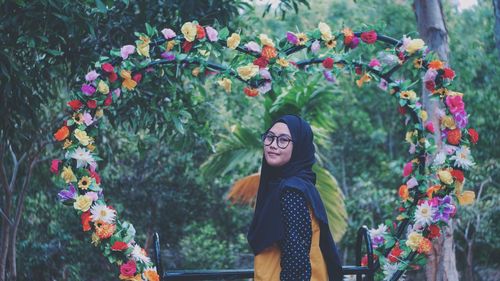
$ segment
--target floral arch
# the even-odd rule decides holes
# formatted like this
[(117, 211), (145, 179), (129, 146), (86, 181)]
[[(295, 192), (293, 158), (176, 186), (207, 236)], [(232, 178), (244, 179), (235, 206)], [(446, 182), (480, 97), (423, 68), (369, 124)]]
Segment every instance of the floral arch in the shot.
[[(168, 64), (194, 65), (194, 68), (185, 67), (195, 76), (205, 73), (212, 76), (225, 91), (230, 92), (233, 81), (245, 82), (244, 94), (249, 97), (263, 95), (273, 90), (273, 83), (289, 79), (298, 71), (322, 71), (326, 80), (332, 81), (343, 72), (353, 72), (358, 86), (374, 81), (397, 101), (400, 113), (406, 117), (406, 141), (409, 146), (409, 159), (402, 169), (402, 185), (398, 188), (401, 201), (400, 213), (393, 223), (383, 224), (370, 231), (380, 267), (386, 280), (396, 280), (415, 265), (423, 265), (431, 248), (431, 240), (440, 236), (440, 230), (456, 212), (455, 202), (469, 205), (474, 199), (473, 191), (463, 191), (464, 174), (473, 164), (469, 147), (478, 141), (478, 133), (467, 126), (468, 120), (461, 93), (453, 90), (454, 71), (429, 52), (422, 40), (405, 37), (398, 41), (372, 30), (354, 32), (348, 28), (335, 32), (325, 23), (319, 23), (317, 28), (307, 33), (288, 32), (283, 40), (277, 41), (262, 33), (258, 38), (246, 38), (225, 28), (218, 30), (210, 26), (201, 26), (196, 21), (184, 23), (178, 32), (168, 28), (159, 31), (146, 23), (146, 33), (137, 33), (136, 45), (127, 45), (111, 51), (109, 57), (102, 57), (85, 76), (85, 81), (68, 104), (68, 117), (53, 136), (61, 145), (63, 156), (52, 161), (51, 170), (59, 179), (64, 188), (58, 195), (61, 202), (73, 207), (80, 214), (83, 231), (91, 233), (92, 243), (100, 248), (109, 261), (120, 266), (120, 280), (160, 280), (154, 265), (143, 248), (134, 241), (135, 229), (131, 223), (118, 219), (116, 211), (105, 203), (97, 162), (99, 158), (96, 150), (97, 124), (116, 100), (141, 86), (144, 75), (157, 75), (156, 69)], [(442, 106), (434, 123), (423, 108), (420, 92), (422, 81), (432, 98), (439, 100)], [(375, 44), (382, 46), (377, 57), (365, 62), (348, 55), (353, 50)], [(209, 58), (224, 48), (239, 52), (229, 65), (214, 64)], [(392, 75), (403, 67), (413, 74), (414, 80), (392, 80)], [(289, 56), (301, 50), (306, 52), (308, 59), (294, 62)], [(438, 142), (442, 142), (438, 150), (434, 136), (437, 129), (441, 132)]]

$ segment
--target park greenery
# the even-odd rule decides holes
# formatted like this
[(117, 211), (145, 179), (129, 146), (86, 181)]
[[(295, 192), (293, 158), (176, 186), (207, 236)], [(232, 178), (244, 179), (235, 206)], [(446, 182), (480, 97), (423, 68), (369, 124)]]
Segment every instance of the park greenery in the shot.
[[(2, 1), (0, 66), (2, 123), (0, 134), (7, 174), (18, 164), (10, 157), (15, 154), (19, 163), (19, 185), (31, 175), (23, 193), (13, 194), (14, 204), (24, 204), (17, 237), (17, 275), (20, 280), (115, 280), (118, 272), (90, 242), (90, 237), (81, 231), (80, 218), (57, 201), (58, 182), (48, 175), (51, 160), (58, 157), (59, 149), (53, 142), (53, 133), (65, 117), (70, 92), (82, 84), (82, 75), (92, 69), (92, 63), (109, 50), (137, 40), (133, 31), (147, 30), (146, 23), (159, 28), (176, 27), (195, 19), (204, 25), (227, 26), (231, 31), (254, 30), (256, 37), (261, 30), (270, 35), (315, 28), (318, 22), (323, 21), (334, 27), (366, 28), (365, 24), (382, 29), (385, 34), (398, 38), (403, 34), (418, 37), (410, 2), (374, 1), (353, 2), (349, 1), (283, 1), (286, 5), (267, 11), (265, 6), (255, 6), (246, 1), (172, 1), (154, 3), (147, 1), (84, 1), (80, 2), (56, 1)], [(251, 255), (244, 237), (253, 211), (250, 207), (231, 204), (225, 197), (230, 186), (238, 179), (257, 171), (259, 164), (258, 150), (247, 150), (224, 158), (224, 146), (255, 147), (258, 141), (254, 136), (263, 130), (273, 116), (267, 115), (272, 104), (263, 102), (265, 97), (248, 98), (243, 93), (244, 84), (234, 83), (229, 94), (216, 84), (198, 76), (182, 77), (165, 72), (164, 77), (151, 79), (132, 97), (122, 99), (101, 122), (107, 129), (100, 132), (100, 172), (108, 191), (107, 202), (138, 229), (136, 239), (150, 251), (152, 232), (160, 233), (166, 268), (230, 268), (250, 266)], [(348, 217), (347, 230), (340, 244), (345, 262), (352, 264), (355, 232), (363, 223), (373, 228), (378, 223), (396, 217), (398, 204), (397, 191), (407, 149), (401, 118), (394, 100), (388, 99), (374, 83), (359, 89), (353, 78), (339, 79), (336, 84), (326, 83), (321, 74), (304, 76), (297, 75), (291, 97), (318, 96), (317, 100), (289, 102), (283, 110), (299, 112), (308, 117), (320, 132), (321, 163), (336, 179), (343, 192)], [(455, 232), (457, 263), (466, 269), (470, 256), (476, 269), (497, 267), (500, 243), (496, 234), (498, 213), (498, 160), (500, 152), (496, 146), (498, 135), (498, 76), (499, 58), (493, 39), (491, 3), (481, 2), (475, 8), (458, 13), (452, 5), (445, 5), (451, 52), (450, 64), (457, 74), (456, 87), (463, 92), (472, 124), (482, 137), (474, 150), (475, 165), (465, 186), (477, 193), (475, 204), (460, 208)], [(2, 209), (8, 199), (2, 193)]]

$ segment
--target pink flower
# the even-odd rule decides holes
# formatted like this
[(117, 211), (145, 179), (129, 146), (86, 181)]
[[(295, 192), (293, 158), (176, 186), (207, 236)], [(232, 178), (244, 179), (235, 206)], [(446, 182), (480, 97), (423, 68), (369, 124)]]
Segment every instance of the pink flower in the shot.
[(58, 159), (54, 159), (53, 161), (52, 159), (50, 171), (55, 174), (57, 174), (59, 170), (59, 165), (62, 161)]
[(272, 80), (271, 74), (270, 73), (267, 69), (263, 68), (264, 69), (260, 69), (259, 72), (260, 76), (264, 79), (268, 80)]
[(217, 30), (216, 30), (210, 26), (208, 26), (204, 29), (206, 29), (207, 36), (209, 40), (209, 41), (214, 42), (218, 41), (218, 34)]
[(408, 188), (412, 188), (418, 185), (418, 182), (415, 177), (413, 177), (409, 179), (406, 184)]
[(447, 96), (445, 101), (447, 106), (452, 114), (458, 113), (459, 112), (464, 111), (464, 104), (462, 98), (463, 97), (458, 95), (456, 96)]
[(90, 192), (85, 193), (85, 195), (92, 199), (93, 201), (97, 201), (98, 199), (98, 194), (95, 192), (92, 191)]
[(135, 261), (131, 260), (128, 261), (128, 262), (121, 265), (120, 270), (121, 275), (128, 277), (133, 277), (135, 274), (137, 270)]
[(121, 89), (119, 88), (118, 88), (114, 90), (113, 93), (116, 98), (120, 97), (121, 93)]
[(404, 167), (403, 173), (403, 177), (407, 177), (408, 176), (412, 173), (413, 169), (413, 164), (410, 160), (410, 162), (406, 163)]
[(258, 89), (261, 94), (264, 94), (270, 91), (272, 88), (271, 82), (268, 82), (264, 83), (264, 85), (260, 86)]
[(433, 69), (428, 69), (424, 76), (423, 81), (426, 82), (430, 81), (434, 82), (435, 78), (437, 75), (437, 71)]
[(435, 131), (433, 125), (434, 124), (430, 121), (428, 121), (425, 126), (425, 127), (430, 133), (434, 133)]
[(378, 59), (375, 58), (373, 59), (369, 62), (369, 67), (377, 69), (375, 68), (377, 68), (381, 66), (381, 65)]
[(126, 45), (122, 47), (120, 51), (121, 56), (123, 59), (127, 59), (129, 55), (133, 54), (135, 51), (135, 46), (131, 45)]
[(298, 44), (299, 41), (297, 37), (294, 33), (290, 32), (287, 32), (287, 38), (288, 42), (289, 42), (294, 45)]
[(259, 44), (253, 41), (251, 41), (244, 45), (244, 46), (246, 49), (252, 52), (258, 53), (260, 54), (262, 50)]
[(166, 39), (168, 40), (173, 38), (176, 37), (176, 34), (172, 29), (166, 28), (161, 31), (161, 32), (165, 38)]
[(381, 89), (385, 91), (386, 91), (388, 87), (388, 83), (385, 79), (381, 78), (379, 83), (378, 86)]
[(311, 47), (311, 51), (314, 53), (317, 53), (320, 49), (320, 42), (317, 40), (316, 40), (312, 43)]
[(83, 84), (81, 88), (81, 90), (84, 94), (88, 96), (92, 96), (95, 93), (96, 89), (92, 86), (88, 84)]
[(84, 122), (86, 126), (90, 126), (95, 120), (94, 121), (90, 113), (88, 112), (84, 112), (83, 117)]
[(91, 70), (93, 71), (88, 72), (85, 77), (86, 81), (91, 82), (95, 80), (99, 75), (95, 70)]

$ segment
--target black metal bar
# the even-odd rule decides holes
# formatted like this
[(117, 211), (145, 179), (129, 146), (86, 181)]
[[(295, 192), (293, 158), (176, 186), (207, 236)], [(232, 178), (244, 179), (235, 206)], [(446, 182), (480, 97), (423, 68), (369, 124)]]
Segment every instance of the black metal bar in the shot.
[(254, 278), (254, 269), (238, 269), (236, 270), (191, 270), (173, 271), (165, 272), (163, 280), (171, 281), (192, 280), (222, 280), (220, 279), (229, 280), (235, 280), (249, 278)]
[(164, 280), (163, 279), (162, 277), (163, 269), (161, 258), (160, 244), (159, 239), (159, 235), (156, 231), (154, 234), (154, 242), (155, 258), (155, 262), (157, 270), (157, 272), (159, 272), (160, 277), (160, 281)]

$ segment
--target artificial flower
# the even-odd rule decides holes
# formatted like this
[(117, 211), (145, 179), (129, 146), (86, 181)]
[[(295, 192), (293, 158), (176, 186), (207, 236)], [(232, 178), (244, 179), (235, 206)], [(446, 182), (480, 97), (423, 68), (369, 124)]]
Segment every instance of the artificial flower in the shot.
[(88, 176), (83, 176), (78, 183), (78, 187), (83, 190), (87, 190), (89, 187), (91, 183), (91, 178)]
[(157, 269), (151, 268), (146, 268), (143, 274), (147, 281), (159, 281), (160, 279), (160, 278), (156, 270)]
[(237, 72), (240, 77), (244, 80), (247, 81), (256, 75), (259, 71), (259, 67), (257, 65), (251, 64), (249, 64), (245, 66), (241, 66), (237, 68)]
[(88, 100), (87, 103), (87, 107), (91, 109), (95, 109), (97, 106), (97, 101), (95, 100)]
[(402, 91), (400, 94), (400, 96), (402, 99), (415, 100), (416, 100), (417, 96), (415, 92), (416, 91), (410, 90), (406, 91)]
[(55, 139), (58, 141), (62, 141), (66, 139), (69, 135), (69, 127), (65, 126), (62, 126), (54, 135)]
[(433, 218), (435, 211), (436, 210), (429, 205), (428, 201), (425, 201), (425, 202), (417, 206), (417, 208), (415, 212), (415, 222), (423, 226), (429, 225), (433, 222)]
[(136, 261), (144, 263), (148, 263), (151, 261), (149, 257), (147, 255), (146, 251), (138, 245), (137, 244), (133, 246), (133, 249), (131, 253), (132, 258)]
[(299, 41), (296, 34), (292, 32), (287, 32), (287, 41), (292, 44), (295, 45), (296, 45), (300, 42)]
[(371, 81), (371, 76), (367, 73), (365, 73), (361, 78), (356, 81), (356, 83), (358, 87), (362, 87), (363, 84), (368, 82)]
[(337, 43), (334, 37), (330, 38), (329, 40), (325, 41), (325, 44), (328, 49), (331, 49), (336, 47)]
[(335, 76), (333, 75), (331, 71), (325, 70), (324, 69), (323, 74), (324, 78), (328, 81), (333, 83), (336, 82)]
[(371, 30), (367, 32), (362, 32), (360, 36), (362, 41), (368, 44), (372, 44), (376, 42), (377, 38), (377, 33), (373, 30)]
[(51, 162), (51, 164), (50, 171), (55, 174), (57, 174), (59, 171), (59, 166), (62, 161), (58, 159), (53, 159)]
[(96, 80), (99, 75), (95, 70), (91, 70), (93, 71), (88, 72), (85, 76), (86, 81), (91, 82), (95, 80)]
[(425, 129), (429, 131), (431, 133), (435, 133), (434, 125), (433, 125), (432, 121), (430, 121), (425, 124)]
[(258, 87), (258, 89), (259, 93), (264, 94), (268, 92), (272, 89), (272, 85), (271, 82), (265, 82), (264, 84)]
[(112, 236), (116, 229), (116, 225), (103, 222), (104, 221), (98, 221), (96, 222), (95, 223), (95, 228), (96, 228), (95, 232), (101, 240), (102, 239), (106, 239)]
[(75, 111), (79, 109), (83, 106), (83, 103), (79, 100), (73, 100), (67, 103), (68, 105), (69, 106)]
[(441, 235), (439, 226), (438, 226), (434, 224), (428, 227), (429, 234), (427, 236), (428, 239), (432, 239), (437, 238)]
[(334, 64), (334, 59), (330, 57), (326, 57), (328, 58), (325, 58), (322, 62), (323, 67), (327, 69), (332, 69)]
[(244, 45), (244, 46), (247, 50), (253, 52), (257, 53), (261, 53), (262, 49), (259, 44), (253, 41), (251, 41)]
[(406, 51), (411, 55), (417, 51), (421, 49), (425, 46), (425, 42), (421, 39), (414, 39), (410, 41), (406, 47)]
[(69, 190), (64, 189), (59, 192), (57, 196), (60, 201), (60, 202), (64, 202), (72, 200), (75, 200), (77, 196), (77, 192), (75, 188), (72, 184), (69, 184)]
[(455, 72), (450, 68), (444, 68), (443, 78), (453, 80), (455, 76)]
[(197, 30), (197, 25), (191, 22), (187, 22), (183, 24), (181, 28), (181, 32), (183, 33), (185, 40), (189, 42), (193, 42), (195, 39), (198, 31)]
[(91, 243), (95, 246), (97, 247), (100, 243), (100, 239), (96, 233), (94, 231), (91, 236)]
[(120, 52), (121, 58), (125, 60), (126, 59), (132, 54), (135, 52), (135, 46), (131, 45), (126, 45), (122, 47), (121, 46)]
[(170, 41), (169, 40), (166, 44), (166, 51), (168, 52), (172, 50), (175, 46), (178, 43), (174, 40)]
[(130, 277), (134, 276), (137, 270), (136, 263), (135, 261), (131, 260), (128, 261), (120, 266), (120, 276)]
[(276, 50), (274, 47), (266, 45), (264, 45), (262, 49), (261, 56), (266, 59), (269, 60), (273, 58), (277, 57), (277, 54), (278, 55)]
[(427, 121), (428, 117), (428, 115), (426, 111), (425, 110), (421, 110), (419, 114), (419, 116), (423, 122)]
[(381, 64), (379, 60), (375, 58), (374, 58), (372, 59), (371, 59), (368, 65), (370, 67), (376, 69), (380, 69)]
[(421, 58), (416, 58), (413, 62), (414, 67), (418, 69), (422, 68), (423, 64), (423, 59)]
[(429, 254), (432, 249), (432, 244), (429, 239), (428, 239), (424, 237), (423, 236), (418, 247), (417, 252), (420, 253)]
[(137, 53), (141, 55), (149, 58), (150, 56), (149, 51), (150, 53), (150, 45), (149, 47), (150, 42), (150, 38), (146, 36), (140, 36), (139, 39), (141, 40), (136, 41), (137, 51)]
[(70, 166), (65, 166), (62, 171), (61, 174), (61, 178), (67, 183), (73, 182), (77, 181), (77, 179), (72, 170)]
[(252, 97), (254, 97), (258, 95), (259, 93), (258, 89), (254, 88), (246, 87), (244, 88), (244, 92), (247, 96)]
[(453, 178), (449, 170), (439, 170), (438, 172), (438, 176), (441, 181), (446, 184), (452, 184), (453, 182)]
[(107, 73), (111, 73), (114, 72), (114, 68), (112, 64), (108, 63), (104, 63), (101, 67), (102, 70)]
[(124, 79), (122, 83), (122, 86), (129, 90), (133, 90), (136, 87), (137, 83), (137, 82), (133, 80), (131, 76), (131, 72), (127, 70), (121, 70), (120, 72), (120, 76)]
[(91, 219), (91, 215), (89, 211), (86, 211), (81, 214), (81, 222), (83, 230), (83, 231), (87, 231), (91, 230), (91, 226), (90, 223)]
[(331, 29), (329, 25), (323, 22), (321, 22), (318, 24), (318, 28), (321, 34), (321, 38), (325, 41), (330, 40), (332, 36)]
[(176, 33), (171, 29), (167, 28), (164, 28), (161, 32), (163, 35), (165, 39), (169, 40), (175, 37), (176, 37)]
[(403, 201), (407, 201), (409, 198), (409, 193), (407, 185), (401, 185), (398, 192), (399, 195)]
[(83, 212), (85, 212), (89, 210), (93, 201), (89, 196), (84, 195), (80, 195), (76, 197), (76, 200), (73, 205), (74, 209), (79, 210)]
[(475, 144), (478, 142), (479, 136), (479, 135), (475, 129), (471, 128), (469, 128), (468, 131), (469, 136), (472, 143)]
[(446, 115), (441, 118), (441, 124), (445, 127), (452, 130), (456, 128), (456, 124), (453, 117)]
[(259, 37), (260, 40), (262, 45), (267, 46), (273, 47), (275, 46), (272, 40), (265, 34), (260, 34)]
[(350, 46), (352, 42), (352, 41), (355, 37), (355, 36), (351, 29), (346, 27), (346, 28), (343, 29), (342, 32), (344, 35), (344, 45), (346, 46)]
[(227, 78), (223, 78), (223, 79), (217, 81), (218, 85), (222, 87), (223, 87), (227, 94), (231, 92), (232, 81), (231, 80)]
[(197, 33), (197, 35), (196, 35), (199, 40), (203, 39), (207, 36), (206, 35), (204, 28), (200, 25), (196, 25)]
[(103, 204), (95, 204), (90, 210), (90, 211), (92, 215), (92, 222), (101, 221), (105, 223), (110, 224), (114, 223), (116, 215), (116, 211)]
[(289, 65), (288, 59), (287, 61), (285, 58), (278, 58), (276, 61), (277, 64), (283, 67), (288, 67)]
[(462, 136), (461, 131), (462, 130), (458, 129), (459, 128), (448, 131), (447, 135), (447, 139), (448, 143), (449, 143), (453, 145), (458, 145), (460, 142)]
[(232, 33), (230, 37), (227, 40), (227, 47), (231, 49), (236, 49), (240, 43), (241, 37), (240, 39), (240, 35), (236, 33)]
[[(86, 131), (78, 129), (75, 129), (74, 131), (74, 135), (77, 140), (84, 146), (85, 146), (92, 142), (94, 140), (89, 136), (88, 136)], [(82, 119), (83, 121), (83, 118)]]
[(96, 90), (92, 85), (87, 84), (83, 84), (81, 88), (81, 90), (84, 94), (88, 96), (92, 96)]
[(452, 114), (454, 114), (464, 110), (464, 103), (461, 95), (456, 95), (454, 96), (447, 96), (445, 102), (448, 108)]
[(373, 228), (369, 230), (369, 233), (371, 237), (372, 241), (374, 247), (377, 247), (383, 244), (385, 240), (383, 235), (387, 233), (387, 226), (383, 224), (379, 224), (379, 226), (375, 229), (373, 229)]
[(460, 205), (469, 205), (473, 203), (474, 203), (475, 197), (475, 193), (472, 191), (465, 191), (462, 193), (458, 193), (456, 194), (458, 201)]
[(305, 44), (308, 40), (308, 38), (306, 34), (304, 33), (299, 33), (295, 36), (297, 36), (298, 41), (297, 45), (305, 45)]
[(311, 52), (316, 53), (320, 50), (320, 42), (317, 40), (315, 40), (311, 45)]
[(210, 26), (205, 27), (207, 35), (209, 41), (214, 42), (218, 41), (218, 34), (217, 30)]
[(168, 51), (161, 53), (161, 57), (167, 61), (172, 61), (176, 59), (174, 58), (176, 58), (174, 53), (169, 51)]
[(438, 60), (434, 60), (430, 62), (429, 62), (428, 66), (431, 70), (432, 69), (438, 70), (443, 68), (444, 67), (444, 63), (442, 61)]
[(69, 153), (67, 157), (77, 160), (77, 168), (85, 167), (87, 164), (91, 166), (97, 166), (96, 162), (88, 150), (84, 148), (78, 147), (73, 152)]
[(468, 120), (467, 113), (464, 111), (460, 111), (452, 115), (455, 121), (457, 126), (459, 129), (463, 129), (467, 126), (468, 122)]
[(415, 251), (417, 250), (419, 246), (421, 241), (422, 241), (423, 237), (420, 233), (414, 231), (410, 233), (407, 238), (406, 245)]
[(412, 173), (413, 169), (413, 163), (414, 162), (410, 161), (406, 163), (403, 170), (403, 177), (407, 177), (408, 176)]
[(450, 160), (454, 161), (454, 165), (457, 167), (464, 169), (470, 169), (474, 164), (470, 154), (470, 149), (466, 146), (461, 146), (450, 159)]
[(122, 241), (115, 241), (113, 245), (111, 246), (111, 250), (114, 251), (122, 251), (127, 249), (128, 248), (128, 244)]
[(108, 94), (109, 92), (109, 87), (107, 83), (102, 80), (100, 82), (99, 80), (98, 87), (98, 91), (103, 94)]
[(418, 185), (418, 182), (415, 177), (411, 177), (406, 183), (407, 187), (410, 189)]
[(389, 253), (388, 257), (387, 257), (390, 262), (393, 263), (399, 260), (399, 258), (404, 251), (399, 247), (399, 242), (396, 242), (395, 246), (393, 247)]
[(426, 193), (428, 198), (432, 199), (434, 194), (438, 192), (442, 188), (441, 185), (434, 185), (428, 188)]

